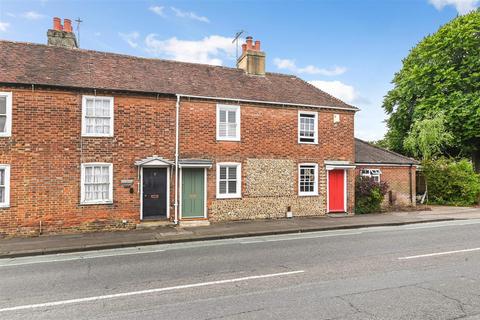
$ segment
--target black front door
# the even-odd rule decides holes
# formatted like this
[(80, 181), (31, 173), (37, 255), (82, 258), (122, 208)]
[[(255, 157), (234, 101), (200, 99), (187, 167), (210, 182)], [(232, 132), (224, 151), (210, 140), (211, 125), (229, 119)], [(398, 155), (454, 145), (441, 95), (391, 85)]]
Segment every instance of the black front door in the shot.
[(142, 193), (143, 201), (143, 219), (154, 218), (166, 218), (167, 214), (167, 168), (143, 168), (143, 184), (142, 188), (143, 194)]

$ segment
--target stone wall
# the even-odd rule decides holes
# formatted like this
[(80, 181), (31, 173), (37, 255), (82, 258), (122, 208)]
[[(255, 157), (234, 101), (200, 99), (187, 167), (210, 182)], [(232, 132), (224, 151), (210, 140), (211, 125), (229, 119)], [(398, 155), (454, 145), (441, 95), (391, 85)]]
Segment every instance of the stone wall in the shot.
[[(245, 183), (245, 193), (242, 199), (228, 199), (216, 200), (212, 202), (211, 209), (211, 219), (216, 221), (260, 219), (284, 218), (289, 206), (295, 216), (321, 215), (325, 214), (325, 193), (321, 191), (319, 196), (299, 197), (296, 192), (297, 176), (297, 165), (293, 160), (275, 159), (247, 159), (244, 167)], [(324, 190), (324, 171), (319, 171), (319, 190)]]

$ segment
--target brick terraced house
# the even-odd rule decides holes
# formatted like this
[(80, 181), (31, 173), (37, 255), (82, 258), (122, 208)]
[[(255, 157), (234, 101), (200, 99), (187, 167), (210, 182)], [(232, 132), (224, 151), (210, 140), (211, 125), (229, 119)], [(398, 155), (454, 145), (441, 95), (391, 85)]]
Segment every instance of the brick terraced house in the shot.
[(323, 215), (329, 212), (353, 213), (355, 169), (354, 115), (358, 109), (331, 96), (295, 76), (265, 72), (265, 53), (260, 50), (260, 42), (248, 37), (235, 68), (152, 59), (79, 49), (69, 21), (55, 18), (53, 29), (48, 31), (48, 45), (0, 41), (0, 235), (13, 235), (132, 228), (147, 221), (184, 223), (284, 217), (289, 210), (294, 216)]

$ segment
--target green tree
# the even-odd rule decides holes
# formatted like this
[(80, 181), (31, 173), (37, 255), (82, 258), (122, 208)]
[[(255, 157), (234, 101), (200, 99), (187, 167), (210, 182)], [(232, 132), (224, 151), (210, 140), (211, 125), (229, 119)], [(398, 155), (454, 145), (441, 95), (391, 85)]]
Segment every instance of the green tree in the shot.
[(426, 37), (415, 47), (403, 61), (403, 68), (393, 77), (394, 88), (387, 93), (382, 106), (390, 117), (387, 121), (388, 131), (386, 137), (390, 149), (398, 152), (413, 151), (404, 149), (409, 143), (405, 145), (404, 141), (411, 132), (415, 122), (423, 120), (434, 114), (444, 114), (446, 130), (452, 133), (452, 142), (449, 152), (453, 155), (464, 155), (471, 156), (477, 170), (480, 170), (480, 11), (478, 10), (463, 16), (459, 16), (443, 26), (434, 34)]
[(445, 147), (449, 146), (453, 139), (452, 134), (445, 129), (445, 117), (442, 112), (434, 117), (427, 118), (414, 122), (411, 129), (406, 137), (404, 141), (404, 148), (417, 158), (421, 158), (423, 161), (427, 161), (441, 154)]

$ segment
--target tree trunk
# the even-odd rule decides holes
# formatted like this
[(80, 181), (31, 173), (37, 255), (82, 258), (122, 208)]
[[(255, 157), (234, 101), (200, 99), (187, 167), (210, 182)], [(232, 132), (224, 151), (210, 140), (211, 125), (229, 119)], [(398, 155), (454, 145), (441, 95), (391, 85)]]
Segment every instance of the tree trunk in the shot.
[(480, 173), (480, 149), (478, 149), (472, 152), (472, 161), (474, 168), (474, 169), (476, 173)]

